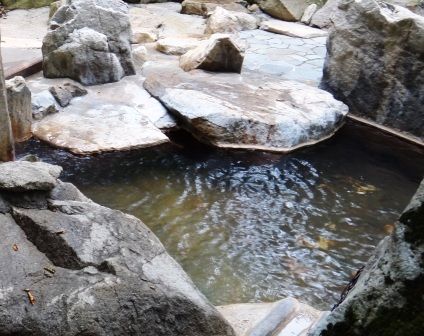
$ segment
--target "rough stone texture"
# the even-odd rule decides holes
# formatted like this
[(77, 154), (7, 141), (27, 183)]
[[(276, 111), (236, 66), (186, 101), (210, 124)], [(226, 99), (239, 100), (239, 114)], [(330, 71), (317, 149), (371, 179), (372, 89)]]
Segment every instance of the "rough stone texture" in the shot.
[(320, 29), (309, 27), (299, 23), (287, 22), (279, 20), (268, 20), (261, 23), (260, 29), (268, 31), (275, 33), (289, 36), (293, 37), (306, 38), (310, 38), (328, 36), (327, 32)]
[(201, 141), (219, 147), (253, 149), (280, 152), (285, 152), (320, 141), (332, 135), (342, 123), (348, 107), (336, 100), (327, 92), (304, 84), (263, 76), (256, 77), (252, 74), (243, 76), (227, 73), (213, 73), (197, 70), (187, 73), (174, 66), (149, 65), (143, 69), (146, 80), (144, 84), (147, 90), (161, 101), (180, 121), (182, 126)]
[(73, 83), (66, 82), (61, 85), (52, 86), (49, 90), (61, 107), (64, 107), (70, 104), (71, 100), (76, 97), (80, 97), (87, 94), (87, 90), (81, 86)]
[(46, 116), (55, 113), (59, 112), (59, 110), (55, 99), (49, 90), (44, 90), (44, 91), (37, 93), (32, 96), (32, 115), (35, 120), (40, 120)]
[(131, 39), (131, 43), (135, 44), (148, 43), (154, 42), (158, 40), (158, 33), (154, 31), (147, 29), (140, 29), (136, 31), (133, 31), (133, 34)]
[(195, 38), (174, 38), (166, 38), (158, 40), (156, 44), (156, 50), (168, 55), (182, 55), (193, 49), (197, 47), (200, 43), (199, 39)]
[(148, 52), (145, 46), (139, 46), (136, 48), (132, 50), (134, 60), (136, 63), (142, 65), (147, 59)]
[(184, 0), (182, 3), (182, 8), (181, 13), (184, 14), (198, 15), (203, 16), (207, 16), (211, 12), (215, 10), (218, 6), (230, 11), (241, 12), (247, 13), (248, 11), (241, 3), (243, 1), (227, 0)]
[[(0, 335), (35, 335), (70, 336), (84, 335), (209, 336), (233, 336), (234, 332), (219, 313), (195, 287), (183, 270), (166, 252), (159, 240), (141, 221), (132, 216), (100, 206), (82, 196), (73, 185), (56, 182), (58, 186), (50, 192), (31, 193), (31, 197), (38, 199), (38, 203), (27, 204), (25, 209), (14, 200), (23, 198), (31, 192), (11, 192), (0, 189), (0, 197), (7, 194), (7, 200), (11, 205), (5, 214), (0, 214), (0, 266), (3, 271), (0, 275)], [(21, 165), (16, 164), (13, 170), (20, 174)], [(43, 203), (48, 204), (44, 209), (38, 206)]]
[(31, 131), (32, 116), (31, 97), (31, 92), (27, 86), (24, 78), (19, 76), (18, 76), (6, 81), (7, 97), (7, 102), (13, 135), (15, 142), (21, 142), (27, 140), (32, 136)]
[[(8, 161), (14, 159), (14, 144), (13, 140), (11, 124), (8, 110), (7, 101), (7, 92), (4, 77), (3, 65), (1, 51), (0, 54), (0, 161)], [(0, 33), (0, 48), (1, 46), (1, 31)]]
[(86, 109), (81, 107), (85, 104), (75, 105), (72, 109), (56, 114), (49, 116), (34, 124), (33, 129), (34, 136), (57, 147), (65, 148), (76, 154), (87, 154), (150, 147), (168, 142), (167, 136), (160, 131), (147, 117), (143, 115), (135, 108), (123, 105), (115, 105), (99, 102), (96, 105)]
[(327, 1), (324, 6), (319, 9), (313, 16), (309, 25), (321, 28), (328, 28), (332, 26), (332, 18), (339, 10), (338, 6), (341, 2), (341, 0), (327, 0)]
[(59, 8), (52, 18), (50, 24), (50, 29), (44, 39), (42, 48), (43, 56), (43, 67), (44, 75), (49, 78), (68, 77), (79, 81), (84, 84), (90, 85), (117, 81), (126, 75), (135, 74), (134, 65), (132, 61), (130, 40), (131, 36), (131, 30), (128, 13), (128, 6), (120, 0), (73, 0), (68, 4)]
[(424, 179), (417, 192), (397, 223), (392, 235), (384, 239), (378, 246), (375, 253), (369, 261), (353, 289), (349, 293), (344, 302), (322, 321), (317, 328), (311, 335), (333, 336), (346, 335), (358, 336), (367, 335), (382, 335), (421, 336), (423, 331), (424, 311), (424, 189)]
[(49, 18), (52, 18), (53, 16), (61, 6), (65, 5), (67, 0), (57, 0), (59, 1), (55, 1), (50, 4), (49, 13)]
[(41, 7), (48, 6), (53, 2), (56, 0), (2, 0), (1, 3), (9, 9), (24, 9), (37, 8)]
[(305, 10), (303, 15), (302, 16), (300, 21), (305, 24), (308, 25), (309, 25), (312, 19), (313, 15), (317, 12), (318, 8), (317, 4), (310, 4)]
[(252, 15), (246, 13), (236, 12), (232, 12), (225, 9), (221, 7), (217, 7), (210, 15), (207, 20), (207, 25), (205, 31), (206, 34), (223, 33), (233, 33), (244, 30), (252, 30), (258, 28), (258, 20)]
[(304, 0), (260, 0), (259, 3), (260, 8), (266, 13), (278, 19), (289, 21), (299, 21), (308, 5), (308, 1)]
[(242, 67), (244, 56), (243, 52), (236, 42), (230, 35), (220, 34), (214, 34), (209, 40), (205, 41), (197, 47), (182, 55), (180, 59), (180, 67), (186, 71), (189, 71), (195, 69), (200, 69), (212, 71), (231, 72), (235, 72), (240, 73)]
[(345, 1), (333, 18), (334, 26), (330, 34), (327, 46), (328, 51), (323, 74), (322, 86), (348, 105), (352, 114), (383, 126), (417, 137), (420, 141), (424, 141), (424, 120), (423, 116), (424, 96), (424, 18), (413, 13), (402, 7), (389, 5), (371, 0), (354, 1)]
[(39, 162), (18, 161), (16, 162), (8, 162), (0, 164), (0, 190), (14, 191), (21, 192), (19, 191), (42, 190), (51, 190), (57, 185), (57, 179), (62, 171), (61, 167)]

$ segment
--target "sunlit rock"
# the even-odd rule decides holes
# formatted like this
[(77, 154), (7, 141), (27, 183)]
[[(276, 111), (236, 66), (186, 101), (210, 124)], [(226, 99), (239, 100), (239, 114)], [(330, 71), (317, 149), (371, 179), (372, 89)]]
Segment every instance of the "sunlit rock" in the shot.
[(260, 0), (259, 3), (260, 8), (266, 13), (278, 19), (289, 21), (299, 21), (301, 18), (305, 10), (309, 5), (308, 1), (304, 0)]
[(289, 22), (278, 20), (268, 20), (262, 22), (260, 28), (263, 30), (275, 33), (289, 36), (293, 37), (304, 38), (310, 38), (327, 36), (329, 34), (323, 30), (310, 27), (299, 23)]
[(191, 14), (205, 16), (216, 9), (218, 6), (230, 11), (243, 12), (245, 13), (249, 11), (242, 5), (242, 1), (232, 0), (184, 0), (182, 3), (182, 8), (181, 13), (186, 14)]

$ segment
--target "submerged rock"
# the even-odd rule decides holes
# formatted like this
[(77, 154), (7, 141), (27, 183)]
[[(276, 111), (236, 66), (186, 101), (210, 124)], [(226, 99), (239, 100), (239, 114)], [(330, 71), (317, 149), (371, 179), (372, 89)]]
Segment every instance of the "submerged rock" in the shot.
[(246, 13), (236, 12), (232, 12), (225, 9), (221, 7), (217, 7), (210, 15), (207, 20), (205, 34), (224, 33), (233, 33), (244, 30), (252, 30), (258, 28), (258, 20), (252, 15)]
[(64, 107), (70, 104), (71, 100), (76, 97), (80, 97), (87, 94), (87, 90), (81, 86), (73, 83), (66, 82), (60, 85), (52, 86), (49, 90), (61, 107)]
[(404, 336), (421, 335), (423, 331), (424, 279), (424, 179), (415, 195), (399, 219), (391, 236), (382, 240), (354, 286), (350, 291), (345, 299), (326, 319), (322, 320), (314, 332), (309, 335), (315, 336), (324, 335), (329, 336), (350, 335), (354, 336), (371, 335), (397, 335)]
[(304, 0), (259, 0), (259, 5), (262, 10), (266, 13), (278, 19), (289, 21), (299, 21), (301, 18), (305, 10), (309, 5), (308, 1)]
[[(89, 200), (70, 184), (58, 182), (56, 174), (60, 167), (37, 163), (15, 163), (5, 165), (16, 174), (12, 180), (14, 184), (19, 184), (20, 175), (26, 175), (26, 169), (32, 167), (34, 180), (40, 184), (47, 172), (55, 171), (55, 176), (50, 176), (54, 189), (49, 191), (45, 188), (16, 192), (0, 184), (0, 198), (5, 206), (1, 206), (0, 223), (0, 248), (3, 252), (0, 256), (0, 266), (3, 271), (0, 275), (1, 290), (0, 303), (0, 334), (69, 336), (84, 335), (100, 335), (233, 336), (233, 330), (218, 312), (197, 289), (176, 261), (170, 257), (156, 236), (137, 218), (99, 205)], [(35, 201), (22, 208), (20, 200), (29, 196)]]
[(67, 5), (60, 7), (51, 19), (50, 28), (43, 41), (43, 72), (47, 78), (68, 77), (76, 80), (86, 85), (90, 85), (118, 81), (124, 76), (135, 74), (134, 66), (131, 55), (131, 30), (128, 13), (128, 6), (120, 0), (71, 0)]
[(32, 119), (31, 96), (31, 92), (27, 86), (24, 77), (17, 76), (5, 82), (6, 85), (8, 110), (10, 118), (13, 135), (15, 142), (21, 142), (27, 140), (32, 136), (31, 129)]
[(424, 39), (424, 17), (416, 15), (404, 8), (370, 0), (355, 1), (351, 0), (343, 2), (333, 19), (334, 25), (327, 44), (327, 54), (321, 86), (333, 94), (348, 105), (352, 114), (367, 121), (417, 137), (420, 141), (424, 141), (424, 120), (423, 116), (424, 96), (423, 84), (424, 80)]
[(273, 77), (256, 77), (252, 74), (242, 76), (235, 74), (213, 73), (196, 70), (189, 73), (182, 71), (176, 67), (151, 65), (144, 68), (146, 79), (144, 85), (151, 94), (156, 97), (181, 121), (181, 125), (201, 141), (218, 147), (229, 148), (241, 148), (280, 152), (285, 152), (320, 141), (329, 137), (340, 127), (348, 110), (344, 104), (334, 99), (328, 92), (297, 82), (286, 81)]
[(236, 72), (240, 74), (244, 58), (244, 53), (237, 43), (230, 35), (220, 34), (214, 34), (209, 40), (203, 41), (200, 45), (181, 56), (180, 61), (180, 67), (186, 71), (189, 71), (195, 69), (200, 69), (212, 71), (231, 72)]

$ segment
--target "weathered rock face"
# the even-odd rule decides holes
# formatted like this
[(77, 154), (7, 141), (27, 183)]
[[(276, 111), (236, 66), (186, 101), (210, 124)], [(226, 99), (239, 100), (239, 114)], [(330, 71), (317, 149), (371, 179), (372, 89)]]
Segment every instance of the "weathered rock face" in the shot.
[(85, 95), (87, 94), (87, 90), (81, 86), (76, 84), (67, 82), (60, 85), (52, 86), (49, 90), (60, 106), (64, 107), (70, 104), (71, 100), (76, 97), (80, 97)]
[(225, 9), (221, 7), (217, 7), (210, 15), (207, 20), (207, 24), (205, 32), (206, 34), (223, 33), (233, 33), (244, 30), (252, 30), (258, 28), (258, 21), (255, 17), (251, 15), (246, 13), (236, 12), (232, 12)]
[(335, 309), (327, 318), (323, 320), (311, 335), (337, 336), (342, 335), (396, 335), (403, 336), (422, 335), (424, 315), (424, 219), (424, 179), (417, 192), (397, 223), (395, 230), (391, 236), (384, 239), (378, 246), (374, 255), (369, 261), (355, 285), (342, 304)]
[[(25, 169), (31, 165), (44, 176), (48, 172), (54, 171), (55, 175), (49, 175), (49, 187), (38, 190), (13, 180), (24, 188), (18, 192), (6, 186), (0, 186), (0, 198), (2, 205), (0, 209), (0, 247), (3, 252), (0, 256), (0, 266), (4, 271), (0, 275), (1, 288), (0, 305), (0, 334), (65, 336), (72, 335), (157, 335), (230, 336), (235, 334), (223, 318), (195, 287), (179, 265), (170, 257), (154, 234), (139, 219), (98, 205), (83, 196), (73, 185), (58, 181), (55, 177), (61, 167), (25, 163)], [(22, 163), (11, 163), (17, 175), (23, 168)]]
[(157, 41), (156, 46), (156, 50), (157, 50), (165, 54), (172, 55), (182, 55), (193, 49), (197, 47), (200, 43), (199, 39), (195, 38), (164, 38)]
[(61, 7), (54, 15), (51, 20), (50, 29), (44, 39), (42, 48), (43, 56), (43, 72), (47, 78), (68, 77), (89, 85), (119, 81), (123, 76), (135, 74), (134, 66), (131, 55), (131, 30), (128, 13), (128, 6), (120, 0), (73, 0), (68, 4)]
[(305, 24), (309, 25), (311, 21), (313, 16), (316, 12), (318, 10), (318, 6), (315, 4), (310, 4), (305, 10), (302, 16), (300, 21)]
[(281, 152), (285, 152), (320, 141), (332, 135), (342, 123), (344, 117), (347, 113), (347, 106), (336, 100), (328, 92), (303, 84), (269, 77), (240, 76), (235, 74), (213, 73), (196, 70), (189, 73), (184, 72), (176, 67), (150, 65), (143, 68), (146, 79), (144, 84), (147, 90), (161, 101), (181, 122), (181, 126), (205, 143), (224, 148), (239, 148)]
[(212, 71), (231, 72), (240, 73), (244, 58), (244, 53), (230, 35), (220, 34), (214, 34), (209, 40), (205, 41), (195, 48), (182, 55), (180, 59), (180, 67), (186, 71), (189, 71), (195, 69), (200, 69)]
[(424, 76), (424, 18), (415, 14), (401, 7), (389, 5), (371, 0), (354, 1), (350, 0), (340, 5), (337, 14), (333, 17), (334, 25), (327, 44), (327, 56), (324, 68), (324, 75), (321, 85), (349, 106), (352, 114), (378, 124), (412, 135), (424, 141), (424, 120), (423, 116), (424, 96), (423, 84)]
[(332, 18), (339, 10), (338, 6), (341, 2), (341, 0), (327, 0), (327, 1), (324, 6), (317, 11), (312, 17), (310, 24), (313, 26), (321, 28), (328, 28), (332, 26)]
[(6, 81), (7, 99), (8, 108), (14, 139), (17, 142), (25, 141), (31, 137), (32, 110), (31, 99), (31, 93), (23, 77), (18, 76)]
[(249, 12), (241, 3), (243, 1), (229, 0), (184, 0), (182, 3), (182, 7), (181, 14), (188, 14), (205, 16), (209, 13), (215, 10), (218, 6), (230, 11), (243, 12)]
[(55, 99), (52, 94), (49, 90), (45, 90), (32, 96), (32, 115), (34, 120), (40, 120), (46, 116), (55, 113), (59, 112), (58, 106)]
[(49, 6), (51, 3), (55, 1), (56, 0), (2, 0), (3, 5), (7, 7), (9, 9), (24, 9), (37, 8), (45, 6)]
[(304, 0), (260, 0), (259, 3), (260, 8), (266, 13), (276, 18), (287, 21), (299, 21), (301, 18), (305, 10), (309, 5), (308, 1)]

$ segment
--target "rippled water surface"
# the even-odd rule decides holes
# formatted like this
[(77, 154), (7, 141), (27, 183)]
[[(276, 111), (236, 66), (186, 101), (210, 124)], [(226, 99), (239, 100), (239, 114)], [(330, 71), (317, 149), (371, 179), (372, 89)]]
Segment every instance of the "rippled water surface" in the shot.
[(199, 287), (214, 304), (243, 302), (272, 301), (292, 295), (318, 308), (327, 309), (337, 300), (341, 290), (351, 276), (368, 258), (379, 241), (393, 229), (394, 222), (413, 194), (424, 172), (424, 154), (419, 149), (363, 127), (351, 125), (346, 126), (330, 141), (287, 155), (215, 150), (180, 140), (181, 146), (165, 146), (159, 149), (122, 154), (110, 154), (93, 157), (79, 157), (33, 142), (20, 149), (21, 153), (35, 153), (46, 161), (61, 164), (65, 169), (63, 179), (74, 183), (88, 196), (98, 203), (130, 213), (140, 218), (157, 234), (172, 256), (177, 259)]

